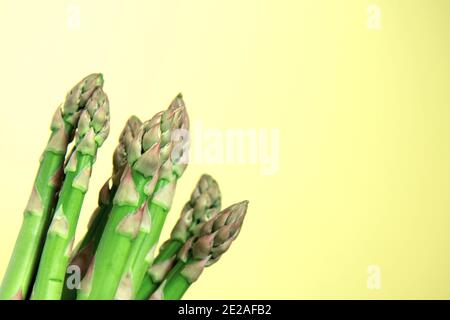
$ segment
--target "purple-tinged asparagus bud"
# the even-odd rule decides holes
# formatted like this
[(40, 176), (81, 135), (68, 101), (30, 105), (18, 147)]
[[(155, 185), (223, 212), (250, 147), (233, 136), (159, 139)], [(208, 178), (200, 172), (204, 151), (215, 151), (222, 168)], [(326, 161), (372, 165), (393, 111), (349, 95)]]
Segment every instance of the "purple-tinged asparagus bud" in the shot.
[(84, 168), (77, 168), (78, 164), (78, 157), (81, 155), (89, 155), (95, 159), (97, 153), (97, 149), (103, 144), (109, 133), (110, 124), (109, 105), (108, 98), (101, 88), (97, 88), (93, 92), (86, 104), (85, 108), (81, 112), (77, 125), (75, 136), (75, 146), (66, 165), (64, 170), (66, 173), (80, 171), (73, 180), (72, 187), (79, 190), (84, 193), (87, 192), (92, 171), (92, 163), (86, 164)]
[(232, 243), (236, 238), (242, 226), (248, 207), (248, 201), (243, 201), (227, 208), (202, 225), (197, 236), (190, 238), (180, 250), (177, 257), (182, 261), (187, 263), (181, 271), (181, 275), (190, 283), (196, 281), (205, 267), (209, 266), (219, 260), (223, 253), (227, 251)]
[[(91, 74), (83, 79), (68, 92), (62, 105), (57, 108), (53, 117), (51, 125), (52, 134), (48, 143), (46, 150), (52, 152), (59, 154), (65, 154), (68, 146), (75, 133), (79, 119), (87, 104), (97, 90), (103, 86), (103, 76), (100, 74)], [(99, 119), (96, 119), (96, 124), (100, 123)], [(101, 111), (97, 116), (97, 118), (103, 113)]]
[[(150, 120), (144, 123), (138, 135), (130, 145), (128, 152), (128, 161), (132, 166), (136, 170), (147, 177), (154, 176), (159, 167), (165, 165), (164, 171), (172, 171), (172, 167), (164, 164), (170, 159), (171, 153), (173, 149), (174, 143), (171, 138), (173, 132), (178, 129), (182, 128), (183, 124), (186, 120), (187, 115), (184, 104), (176, 108), (171, 106), (166, 110), (157, 114)], [(157, 158), (155, 154), (156, 146), (158, 151)]]
[(76, 151), (95, 157), (97, 148), (101, 146), (109, 134), (110, 126), (109, 103), (106, 95), (101, 88), (97, 88), (93, 93), (90, 99), (87, 101), (85, 109), (81, 112), (76, 133)]
[[(172, 231), (171, 238), (164, 243), (159, 250), (161, 254), (169, 247), (171, 242), (175, 241), (183, 243), (193, 240), (192, 236), (197, 234), (203, 224), (219, 213), (221, 205), (221, 196), (218, 184), (210, 175), (202, 175), (192, 193), (190, 199), (185, 205), (179, 219)], [(164, 260), (158, 259), (151, 266), (148, 272), (154, 283), (161, 283), (165, 277), (173, 267), (176, 261), (176, 252)], [(184, 246), (185, 252), (183, 253), (179, 252), (179, 256), (183, 256), (187, 260), (191, 245)]]
[(119, 143), (114, 152), (113, 157), (113, 169), (112, 180), (114, 185), (118, 186), (127, 161), (127, 151), (129, 146), (137, 135), (142, 125), (141, 120), (135, 116), (131, 116), (128, 120), (123, 130), (122, 131), (119, 139)]
[[(152, 201), (160, 206), (169, 210), (171, 206), (176, 186), (176, 181), (178, 176), (175, 169), (176, 163), (172, 156), (175, 143), (172, 139), (172, 133), (186, 125), (187, 113), (180, 97), (176, 97), (177, 105), (173, 102), (169, 108), (164, 111), (157, 114), (150, 120), (143, 123), (140, 130), (127, 149), (128, 165), (132, 172), (136, 172), (147, 178), (151, 178), (145, 186), (144, 191), (147, 196), (153, 196)], [(117, 203), (118, 197), (121, 196), (135, 193), (131, 185), (125, 186), (121, 182), (114, 202)], [(164, 179), (168, 183), (157, 189), (155, 188), (156, 184), (159, 179)], [(123, 176), (132, 174), (129, 172), (124, 172)]]
[[(95, 90), (102, 87), (104, 82), (102, 74), (91, 74), (83, 79), (73, 88), (67, 93), (63, 106), (63, 115), (76, 115), (83, 107), (92, 95)], [(75, 125), (75, 122), (70, 124)]]

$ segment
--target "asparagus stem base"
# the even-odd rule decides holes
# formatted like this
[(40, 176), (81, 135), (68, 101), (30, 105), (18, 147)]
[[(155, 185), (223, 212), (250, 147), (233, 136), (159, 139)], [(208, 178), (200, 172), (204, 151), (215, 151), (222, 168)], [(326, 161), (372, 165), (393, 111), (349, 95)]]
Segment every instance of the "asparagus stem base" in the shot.
[(24, 219), (8, 266), (0, 290), (0, 300), (13, 299), (20, 291), (21, 299), (26, 298), (30, 290), (32, 280), (36, 272), (36, 268), (39, 260), (48, 225), (53, 213), (53, 204), (54, 204), (58, 187), (49, 183), (56, 173), (61, 170), (64, 162), (64, 155), (46, 151), (42, 160), (34, 185), (41, 198), (43, 211), (41, 216), (25, 212)]

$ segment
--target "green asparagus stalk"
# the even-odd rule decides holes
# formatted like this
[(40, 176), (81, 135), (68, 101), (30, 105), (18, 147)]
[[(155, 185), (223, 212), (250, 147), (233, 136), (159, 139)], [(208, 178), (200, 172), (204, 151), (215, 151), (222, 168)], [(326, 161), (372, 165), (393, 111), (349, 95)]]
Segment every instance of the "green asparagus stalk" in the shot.
[(161, 247), (158, 255), (151, 266), (146, 273), (137, 294), (136, 299), (141, 300), (147, 300), (152, 293), (156, 290), (176, 262), (176, 255), (186, 241), (193, 236), (199, 231), (202, 224), (208, 221), (220, 211), (221, 205), (221, 197), (219, 187), (216, 181), (210, 175), (202, 175), (191, 195), (190, 199), (184, 206), (180, 217), (172, 231), (171, 236)]
[[(136, 238), (133, 242), (116, 294), (115, 299), (128, 300), (134, 299), (144, 277), (146, 272), (151, 264), (154, 257), (154, 252), (162, 230), (167, 214), (170, 210), (176, 187), (177, 180), (181, 177), (187, 166), (187, 162), (181, 161), (186, 151), (183, 147), (173, 150), (167, 160), (162, 163), (159, 172), (159, 176), (154, 193), (149, 200), (149, 204), (148, 211), (150, 215), (151, 228), (140, 228)], [(180, 94), (171, 103), (169, 109), (184, 108), (184, 103)], [(180, 129), (187, 131), (189, 126), (187, 117), (184, 118)], [(181, 147), (181, 145), (176, 146)]]
[(183, 246), (178, 253), (179, 260), (156, 291), (150, 297), (151, 300), (180, 300), (190, 286), (193, 283), (199, 278), (204, 269), (218, 261), (224, 252), (226, 252), (239, 233), (247, 210), (248, 202), (244, 201), (227, 208), (207, 222), (202, 225), (198, 235), (190, 238)]
[[(88, 269), (77, 295), (78, 299), (114, 299), (132, 244), (140, 229), (149, 231), (158, 221), (152, 221), (149, 213), (148, 200), (153, 194), (158, 180), (161, 164), (166, 162), (173, 150), (173, 143), (171, 136), (174, 131), (181, 128), (187, 116), (184, 106), (169, 108), (165, 111), (157, 114), (151, 120), (144, 123), (139, 133), (128, 149), (128, 158), (119, 187), (113, 201), (113, 207), (93, 260)], [(171, 189), (166, 188), (166, 193), (159, 193), (158, 197), (162, 200), (166, 199)]]
[[(123, 171), (127, 162), (127, 149), (140, 130), (142, 123), (136, 116), (132, 116), (128, 120), (119, 138), (119, 143), (114, 152), (113, 157), (113, 170), (111, 178), (106, 181), (99, 193), (98, 206), (92, 215), (88, 225), (88, 229), (85, 235), (80, 242), (72, 255), (69, 266), (78, 267), (80, 278), (84, 277), (96, 250), (107, 221), (110, 212), (112, 208), (112, 202), (118, 188)], [(71, 284), (67, 283), (69, 278), (67, 274), (62, 296), (64, 300), (72, 300), (76, 299), (78, 284), (75, 283)]]
[(53, 218), (49, 228), (32, 293), (32, 299), (41, 300), (46, 299), (61, 299), (66, 270), (72, 250), (76, 228), (85, 193), (87, 192), (93, 164), (95, 160), (98, 148), (102, 145), (109, 133), (109, 103), (106, 95), (101, 88), (97, 88), (86, 104), (85, 110), (81, 113), (76, 132), (76, 143), (74, 151), (64, 169), (65, 177)]
[(80, 81), (67, 95), (62, 105), (57, 108), (51, 124), (51, 135), (46, 148), (41, 158), (40, 164), (30, 197), (24, 213), (23, 222), (5, 275), (0, 288), (0, 300), (9, 299), (25, 299), (28, 295), (32, 280), (35, 274), (46, 232), (53, 213), (53, 206), (60, 188), (63, 175), (62, 171), (68, 144), (72, 141), (80, 114), (95, 90), (103, 85), (103, 78), (101, 74), (92, 74)]

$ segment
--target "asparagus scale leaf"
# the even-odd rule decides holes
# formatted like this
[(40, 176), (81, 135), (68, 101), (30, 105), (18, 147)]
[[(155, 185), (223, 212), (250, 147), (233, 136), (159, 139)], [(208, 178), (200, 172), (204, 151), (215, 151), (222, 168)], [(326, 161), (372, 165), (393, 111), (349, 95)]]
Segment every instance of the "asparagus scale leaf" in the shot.
[[(140, 119), (135, 116), (131, 116), (128, 120), (119, 137), (119, 143), (114, 152), (113, 157), (113, 170), (111, 178), (105, 182), (99, 193), (98, 202), (98, 206), (92, 215), (88, 225), (88, 229), (85, 235), (77, 246), (73, 253), (68, 266), (74, 266), (78, 267), (81, 278), (85, 275), (94, 255), (103, 232), (112, 207), (113, 199), (117, 191), (123, 171), (127, 162), (127, 150), (133, 140), (137, 135), (142, 125)], [(69, 272), (66, 276), (62, 298), (65, 300), (72, 300), (76, 299), (76, 291), (78, 287), (79, 283), (68, 283), (69, 279)]]
[(30, 197), (24, 213), (23, 222), (8, 266), (0, 288), (0, 300), (9, 299), (25, 299), (30, 291), (31, 284), (39, 259), (48, 225), (52, 218), (54, 202), (59, 191), (63, 174), (62, 172), (68, 144), (73, 140), (79, 117), (95, 90), (103, 86), (103, 78), (101, 74), (91, 74), (83, 79), (67, 93), (64, 103), (56, 109), (51, 125), (51, 134), (46, 148), (41, 158), (40, 164)]
[(215, 216), (221, 210), (221, 196), (218, 184), (210, 175), (202, 175), (191, 195), (190, 199), (185, 205), (177, 222), (171, 233), (171, 237), (161, 246), (159, 253), (145, 274), (136, 297), (139, 300), (147, 300), (151, 294), (155, 291), (176, 263), (176, 257), (178, 252), (186, 241), (193, 236), (197, 234), (203, 224)]
[(90, 179), (98, 148), (102, 146), (109, 133), (110, 118), (109, 113), (109, 103), (106, 95), (101, 88), (97, 88), (87, 102), (86, 107), (80, 115), (76, 132), (76, 145), (64, 169), (65, 177), (52, 221), (48, 230), (46, 239), (33, 289), (32, 298), (37, 300), (60, 299), (62, 293), (67, 266), (72, 250), (76, 228), (83, 201), (88, 188)]
[(154, 116), (151, 120), (144, 123), (139, 133), (128, 149), (128, 160), (121, 178), (120, 184), (113, 201), (113, 207), (106, 225), (95, 255), (81, 284), (81, 288), (78, 292), (77, 299), (114, 299), (133, 242), (136, 238), (140, 229), (150, 230), (153, 222), (149, 213), (149, 200), (155, 189), (158, 180), (161, 163), (165, 163), (172, 151), (173, 145), (171, 138), (172, 132), (182, 127), (185, 120), (185, 108), (170, 108)]

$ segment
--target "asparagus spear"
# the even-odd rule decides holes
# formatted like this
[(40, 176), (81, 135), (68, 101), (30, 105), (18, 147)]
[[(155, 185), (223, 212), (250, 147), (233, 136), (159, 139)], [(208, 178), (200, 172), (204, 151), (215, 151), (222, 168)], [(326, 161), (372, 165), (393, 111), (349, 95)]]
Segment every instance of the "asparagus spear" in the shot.
[(94, 161), (99, 147), (103, 144), (109, 133), (109, 103), (106, 95), (101, 88), (97, 88), (86, 104), (86, 109), (81, 113), (76, 132), (76, 145), (72, 154), (64, 169), (66, 175), (64, 181), (53, 218), (49, 228), (32, 294), (32, 299), (40, 300), (45, 299), (61, 299), (66, 270), (72, 250), (77, 222), (84, 198), (87, 191)]
[(48, 224), (51, 220), (56, 195), (60, 188), (63, 166), (68, 144), (72, 141), (79, 117), (87, 102), (95, 90), (103, 85), (103, 78), (101, 74), (91, 74), (78, 83), (73, 89), (69, 91), (62, 105), (57, 108), (51, 124), (51, 135), (41, 159), (38, 171), (28, 203), (24, 213), (24, 218), (16, 243), (15, 247), (0, 289), (0, 300), (7, 299), (26, 299), (30, 286), (37, 265)]
[(115, 299), (115, 294), (133, 241), (136, 237), (140, 229), (150, 230), (151, 226), (157, 222), (151, 220), (148, 210), (148, 200), (153, 193), (158, 180), (161, 163), (166, 162), (172, 152), (173, 144), (171, 137), (173, 131), (182, 127), (187, 115), (184, 107), (170, 108), (157, 114), (151, 120), (144, 123), (139, 133), (128, 149), (128, 158), (119, 187), (113, 201), (113, 207), (93, 260), (81, 284), (81, 288), (78, 292), (77, 299)]
[[(180, 161), (186, 151), (183, 147), (172, 152), (165, 162), (163, 162), (159, 171), (159, 176), (154, 193), (149, 200), (149, 205), (148, 209), (151, 219), (151, 228), (140, 228), (137, 236), (132, 245), (116, 294), (115, 299), (134, 299), (147, 270), (152, 262), (156, 246), (166, 218), (167, 214), (170, 210), (175, 191), (177, 181), (181, 176), (186, 168), (187, 164)], [(185, 108), (184, 103), (180, 93), (172, 102), (168, 109)], [(187, 116), (183, 118), (181, 129), (188, 131), (189, 124)]]
[[(141, 127), (142, 123), (136, 116), (132, 116), (128, 120), (119, 138), (119, 143), (114, 152), (113, 157), (113, 170), (111, 178), (106, 181), (99, 193), (98, 206), (92, 215), (88, 225), (88, 231), (80, 242), (72, 255), (69, 265), (79, 267), (81, 279), (85, 275), (88, 267), (91, 262), (103, 232), (110, 212), (112, 208), (112, 203), (120, 182), (120, 178), (127, 162), (127, 149), (137, 134)], [(68, 278), (66, 277), (63, 293), (63, 300), (71, 300), (76, 299), (76, 285), (69, 286), (67, 282)], [(112, 186), (109, 185), (112, 180)]]
[(180, 249), (187, 240), (198, 233), (202, 224), (208, 221), (220, 211), (221, 203), (221, 197), (219, 187), (216, 181), (210, 175), (202, 175), (191, 195), (190, 200), (185, 204), (180, 217), (172, 231), (170, 239), (165, 242), (161, 247), (158, 255), (154, 260), (153, 264), (148, 270), (145, 275), (136, 297), (139, 300), (146, 300), (158, 287), (175, 263), (177, 254)]
[(231, 244), (239, 234), (248, 206), (248, 201), (244, 201), (227, 208), (207, 222), (202, 225), (198, 235), (190, 238), (183, 246), (178, 253), (178, 262), (169, 273), (166, 278), (154, 293), (150, 297), (151, 300), (180, 300), (191, 284), (197, 280), (205, 268), (213, 264), (219, 260), (222, 254), (228, 250)]

